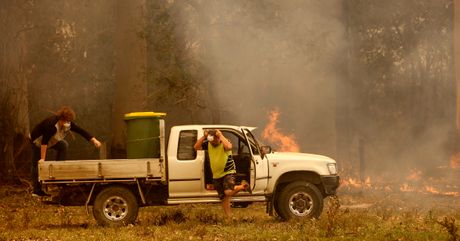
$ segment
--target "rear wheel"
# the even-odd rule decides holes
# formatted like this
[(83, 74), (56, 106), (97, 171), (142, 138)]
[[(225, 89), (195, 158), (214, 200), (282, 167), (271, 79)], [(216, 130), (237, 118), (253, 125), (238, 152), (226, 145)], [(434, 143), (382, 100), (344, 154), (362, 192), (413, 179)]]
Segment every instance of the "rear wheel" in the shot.
[(113, 186), (103, 189), (97, 196), (94, 202), (93, 210), (93, 214), (96, 220), (100, 225), (105, 226), (121, 226), (129, 224), (134, 223), (137, 217), (138, 213), (138, 205), (137, 200), (133, 193), (128, 189), (124, 187), (118, 186)]
[(322, 212), (323, 206), (323, 199), (320, 190), (314, 185), (307, 182), (296, 182), (290, 183), (283, 188), (279, 194), (277, 199), (275, 203), (275, 209), (279, 216), (284, 220), (288, 220), (292, 218), (318, 218)]

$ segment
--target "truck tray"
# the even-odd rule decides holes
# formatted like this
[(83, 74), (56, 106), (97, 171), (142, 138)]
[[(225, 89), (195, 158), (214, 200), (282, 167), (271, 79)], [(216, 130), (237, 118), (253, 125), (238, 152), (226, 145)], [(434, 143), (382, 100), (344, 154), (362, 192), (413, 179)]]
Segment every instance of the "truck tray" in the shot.
[(44, 182), (51, 181), (70, 181), (93, 180), (121, 179), (138, 178), (147, 178), (158, 179), (162, 177), (162, 161), (158, 158), (144, 158), (140, 159), (118, 159), (96, 160), (80, 160), (58, 161), (46, 161), (38, 164), (39, 170), (39, 180)]

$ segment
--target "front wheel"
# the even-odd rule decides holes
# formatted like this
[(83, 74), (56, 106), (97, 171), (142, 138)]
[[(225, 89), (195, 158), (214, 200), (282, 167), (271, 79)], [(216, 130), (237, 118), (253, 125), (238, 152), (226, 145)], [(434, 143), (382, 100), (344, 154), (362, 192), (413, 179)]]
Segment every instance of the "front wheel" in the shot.
[(314, 185), (309, 183), (298, 181), (300, 182), (294, 182), (287, 185), (281, 190), (275, 203), (276, 206), (275, 209), (279, 216), (284, 220), (288, 220), (294, 218), (318, 218), (323, 210), (323, 199), (320, 190)]
[(128, 189), (124, 187), (118, 186), (111, 186), (113, 187), (108, 187), (101, 191), (97, 196), (94, 202), (93, 211), (93, 215), (99, 225), (106, 226), (123, 226), (129, 224), (134, 223), (137, 217), (138, 213), (138, 205), (137, 200), (133, 193)]

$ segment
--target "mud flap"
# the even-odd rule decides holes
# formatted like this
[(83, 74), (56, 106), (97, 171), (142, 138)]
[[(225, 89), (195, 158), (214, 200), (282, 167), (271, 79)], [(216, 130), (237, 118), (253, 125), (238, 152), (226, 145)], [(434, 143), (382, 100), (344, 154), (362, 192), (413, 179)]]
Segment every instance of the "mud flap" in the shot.
[(267, 203), (266, 201), (266, 212), (267, 214), (268, 212), (269, 216), (274, 216), (274, 211), (273, 196), (270, 196), (268, 199)]

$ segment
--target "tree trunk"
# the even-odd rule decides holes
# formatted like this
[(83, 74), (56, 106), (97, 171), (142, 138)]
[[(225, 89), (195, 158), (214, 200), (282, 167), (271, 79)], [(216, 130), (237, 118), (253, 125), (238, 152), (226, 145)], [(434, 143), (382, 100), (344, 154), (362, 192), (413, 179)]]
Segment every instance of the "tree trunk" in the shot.
[[(342, 68), (340, 70), (344, 78), (338, 78), (336, 85), (336, 114), (335, 126), (337, 135), (336, 142), (336, 154), (335, 158), (342, 161), (349, 162), (350, 160), (350, 147), (349, 143), (351, 142), (350, 133), (350, 120), (349, 116), (350, 102), (350, 87), (351, 71), (352, 65), (350, 64), (351, 60), (350, 58), (344, 58), (342, 65), (341, 63)], [(345, 31), (347, 43), (351, 44), (349, 32), (348, 17), (349, 17), (348, 12), (348, 1), (342, 2), (343, 12), (342, 20), (345, 26), (346, 31)], [(350, 48), (344, 48), (343, 52), (344, 56), (350, 56)], [(343, 91), (337, 91), (338, 89)]]
[(456, 119), (456, 127), (458, 132), (460, 132), (460, 0), (455, 0), (454, 3), (454, 45), (455, 53), (454, 51), (455, 72), (456, 86), (457, 86), (456, 90), (456, 94), (457, 98), (456, 105), (457, 112)]
[(115, 77), (116, 81), (113, 113), (112, 120), (113, 139), (112, 146), (112, 157), (117, 158), (124, 158), (126, 149), (124, 131), (125, 126), (124, 119), (124, 114), (129, 112), (142, 111), (147, 109), (146, 103), (148, 95), (147, 90), (147, 42), (145, 36), (145, 15), (146, 13), (145, 0), (117, 0), (116, 15), (118, 30), (116, 33), (116, 50)]
[[(20, 156), (15, 150), (23, 151), (25, 149), (19, 147), (15, 148), (15, 139), (16, 135), (27, 136), (29, 132), (28, 103), (27, 94), (27, 73), (26, 69), (27, 57), (27, 43), (26, 34), (29, 29), (27, 23), (27, 19), (22, 9), (15, 6), (16, 2), (9, 2), (1, 6), (0, 31), (6, 35), (0, 40), (1, 51), (0, 66), (0, 77), (2, 89), (0, 92), (0, 112), (5, 114), (0, 122), (0, 133), (2, 133), (2, 138), (0, 141), (0, 151), (1, 155), (0, 164), (0, 179), (7, 182), (18, 183), (19, 177), (16, 168), (16, 157)], [(24, 162), (29, 160), (20, 160)]]

